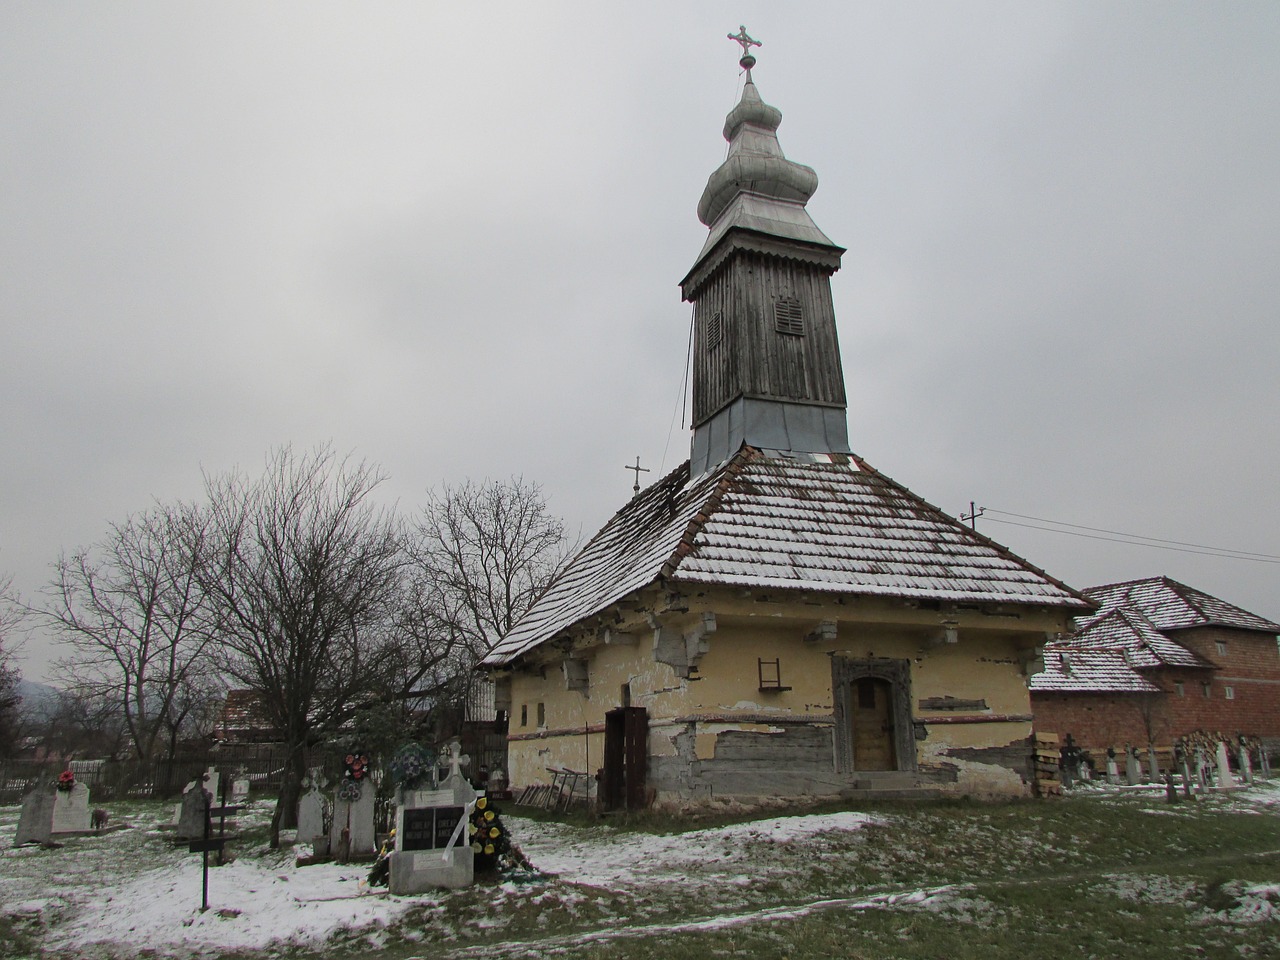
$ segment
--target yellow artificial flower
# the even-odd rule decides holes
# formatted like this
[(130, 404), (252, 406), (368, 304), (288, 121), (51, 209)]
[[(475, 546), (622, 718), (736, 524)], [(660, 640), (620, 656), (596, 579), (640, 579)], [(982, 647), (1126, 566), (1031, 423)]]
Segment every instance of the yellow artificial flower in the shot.
[(473, 842), (471, 845), (472, 850), (475, 852), (481, 852), (481, 846), (479, 842)]
[(494, 854), (494, 846), (491, 844), (486, 844), (484, 848), (484, 854)]
[(501, 830), (497, 827), (491, 827), (489, 831), (489, 836), (492, 838), (496, 838), (500, 836)]
[(487, 810), (484, 814), (484, 818), (488, 821), (493, 820), (495, 815), (493, 811)]
[(476, 802), (476, 808), (482, 810), (486, 809), (487, 803), (487, 798), (479, 798)]

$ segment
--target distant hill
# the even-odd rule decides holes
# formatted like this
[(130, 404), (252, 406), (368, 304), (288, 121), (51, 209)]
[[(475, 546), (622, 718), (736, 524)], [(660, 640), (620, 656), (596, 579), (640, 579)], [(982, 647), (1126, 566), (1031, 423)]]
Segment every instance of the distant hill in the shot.
[(27, 715), (43, 713), (48, 709), (53, 707), (60, 692), (57, 688), (49, 685), (23, 679), (19, 681), (18, 692), (22, 698), (21, 711)]

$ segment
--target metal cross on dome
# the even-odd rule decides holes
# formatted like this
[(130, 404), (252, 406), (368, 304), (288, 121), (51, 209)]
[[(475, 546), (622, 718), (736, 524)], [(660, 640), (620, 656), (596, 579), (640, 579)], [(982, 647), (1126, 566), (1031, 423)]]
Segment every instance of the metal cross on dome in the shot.
[(750, 80), (750, 71), (757, 61), (750, 51), (751, 46), (762, 46), (761, 42), (755, 40), (748, 35), (744, 25), (740, 25), (739, 34), (729, 34), (728, 38), (740, 44), (744, 53), (740, 60), (740, 64), (746, 71)]

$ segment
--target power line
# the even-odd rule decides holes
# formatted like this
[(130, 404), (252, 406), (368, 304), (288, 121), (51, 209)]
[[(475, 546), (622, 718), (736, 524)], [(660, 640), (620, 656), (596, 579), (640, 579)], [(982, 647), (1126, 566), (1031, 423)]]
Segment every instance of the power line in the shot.
[[(985, 507), (987, 514), (998, 514), (1037, 522), (1027, 523), (987, 516), (993, 522), (1090, 539), (1127, 544), (1171, 551), (1266, 563), (1280, 563), (1280, 556), (1238, 550), (1182, 541), (1171, 540), (1052, 520)], [(1075, 532), (1086, 530), (1093, 533)], [(1038, 524), (1050, 524), (1053, 526), (1042, 526)]]

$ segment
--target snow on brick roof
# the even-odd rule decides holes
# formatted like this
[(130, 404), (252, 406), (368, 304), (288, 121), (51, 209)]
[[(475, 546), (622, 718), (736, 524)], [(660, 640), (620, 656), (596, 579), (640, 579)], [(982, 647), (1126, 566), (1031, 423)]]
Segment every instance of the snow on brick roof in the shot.
[(1220, 626), (1280, 634), (1280, 625), (1212, 596), (1166, 577), (1152, 577), (1145, 579), (1102, 585), (1086, 589), (1083, 593), (1101, 605), (1098, 617), (1117, 607), (1126, 607), (1140, 611), (1158, 631), (1166, 631), (1205, 626)]
[(1105, 648), (1126, 651), (1131, 665), (1140, 668), (1171, 666), (1176, 667), (1213, 668), (1213, 664), (1175, 640), (1158, 631), (1140, 611), (1128, 608), (1117, 608), (1094, 618), (1059, 645), (1063, 648)]
[(1045, 647), (1044, 657), (1045, 669), (1028, 679), (1028, 686), (1032, 693), (1059, 692), (1156, 693), (1161, 689), (1142, 675), (1131, 663), (1124, 650), (1069, 646), (1062, 644), (1050, 644)]
[(854, 456), (845, 462), (819, 462), (768, 456), (747, 447), (724, 465), (705, 477), (689, 479), (687, 463), (637, 496), (590, 541), (524, 617), (482, 662), (490, 667), (505, 664), (621, 598), (662, 578), (673, 584), (691, 583), (966, 602), (1034, 604), (1083, 611), (1091, 605), (1082, 595), (937, 509)]

